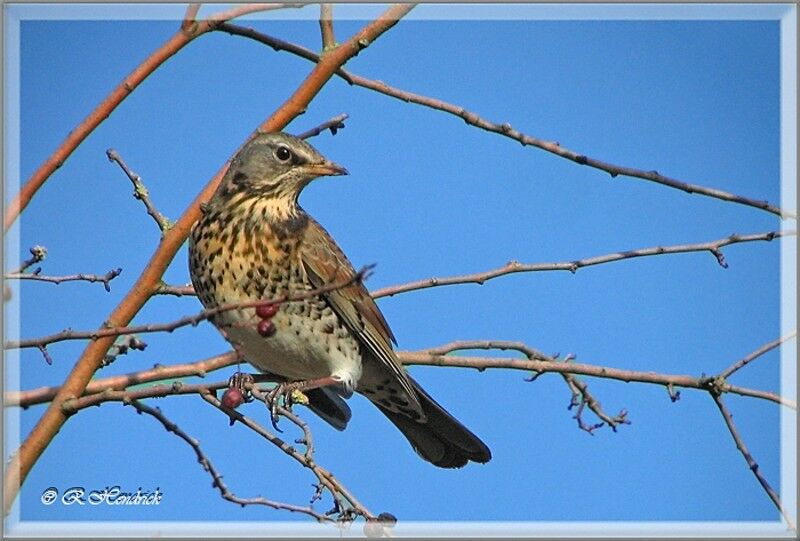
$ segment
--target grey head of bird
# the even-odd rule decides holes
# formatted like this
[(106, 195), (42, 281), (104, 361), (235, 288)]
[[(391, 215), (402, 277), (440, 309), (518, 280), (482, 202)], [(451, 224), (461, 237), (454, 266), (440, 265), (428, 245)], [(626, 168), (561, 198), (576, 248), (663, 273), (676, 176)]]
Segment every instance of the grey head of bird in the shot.
[(329, 175), (348, 175), (346, 168), (328, 160), (313, 147), (304, 141), (285, 133), (277, 132), (257, 135), (246, 144), (235, 156), (215, 196), (224, 198), (239, 194), (266, 199), (274, 199), (294, 206), (300, 193), (314, 178)]

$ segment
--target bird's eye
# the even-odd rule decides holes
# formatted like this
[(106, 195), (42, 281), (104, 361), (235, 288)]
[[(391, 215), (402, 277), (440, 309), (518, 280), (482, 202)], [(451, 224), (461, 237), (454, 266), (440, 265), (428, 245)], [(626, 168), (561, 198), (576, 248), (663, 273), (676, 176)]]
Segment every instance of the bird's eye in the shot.
[(279, 146), (275, 152), (275, 157), (282, 162), (287, 162), (292, 158), (293, 154), (288, 148), (284, 146)]

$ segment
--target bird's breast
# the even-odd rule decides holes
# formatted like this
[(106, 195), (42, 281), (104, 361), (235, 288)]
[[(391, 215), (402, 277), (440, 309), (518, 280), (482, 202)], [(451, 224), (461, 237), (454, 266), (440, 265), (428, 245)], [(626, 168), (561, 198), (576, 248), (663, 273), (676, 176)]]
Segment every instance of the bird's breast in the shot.
[[(278, 299), (304, 293), (314, 288), (307, 278), (301, 261), (302, 233), (303, 220), (282, 221), (276, 224), (236, 215), (205, 215), (193, 231), (189, 247), (191, 277), (198, 297), (207, 309), (226, 304)], [(322, 296), (314, 296), (306, 299), (282, 303), (272, 321), (275, 327), (275, 333), (267, 337), (258, 332), (259, 319), (254, 308), (230, 310), (215, 316), (214, 323), (256, 368), (294, 380), (312, 379), (336, 374), (342, 376), (354, 385), (361, 373), (361, 356), (358, 342), (345, 327)]]

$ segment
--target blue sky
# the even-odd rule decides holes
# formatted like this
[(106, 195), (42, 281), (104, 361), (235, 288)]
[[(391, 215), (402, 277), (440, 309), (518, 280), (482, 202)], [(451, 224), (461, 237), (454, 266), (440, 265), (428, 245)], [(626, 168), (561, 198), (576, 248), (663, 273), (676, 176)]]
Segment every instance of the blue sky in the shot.
[[(778, 20), (425, 20), (424, 6), (347, 64), (354, 73), (462, 106), (487, 118), (597, 158), (776, 203), (780, 203), (780, 26)], [(350, 115), (346, 129), (311, 140), (324, 155), (350, 169), (350, 177), (320, 180), (305, 190), (300, 204), (334, 235), (355, 266), (377, 263), (370, 290), (419, 279), (487, 270), (513, 259), (529, 263), (561, 261), (656, 245), (694, 243), (779, 229), (780, 219), (765, 212), (594, 170), (472, 127), (455, 117), (389, 98), (333, 79), (287, 131), (296, 134), (342, 112)], [(346, 432), (337, 433), (301, 407), (297, 409), (313, 428), (318, 459), (374, 512), (389, 511), (404, 521), (775, 521), (778, 514), (737, 451), (713, 402), (705, 393), (686, 390), (675, 404), (659, 386), (584, 379), (610, 415), (627, 408), (632, 425), (585, 434), (571, 417), (568, 388), (557, 374), (524, 383), (525, 372), (412, 367), (410, 371), (434, 397), (491, 446), (491, 463), (442, 472), (419, 459), (396, 430), (362, 397), (351, 399), (354, 417)], [(97, 327), (130, 288), (158, 243), (159, 233), (104, 150), (114, 147), (144, 180), (159, 210), (174, 220), (250, 132), (281, 104), (310, 70), (311, 63), (242, 38), (214, 32), (196, 40), (144, 82), (50, 179), (15, 225), (7, 249), (23, 252), (36, 243), (49, 248), (43, 274), (100, 273), (123, 267), (109, 294), (96, 284), (13, 284), (23, 337)], [(734, 245), (724, 250), (730, 268), (722, 269), (708, 252), (638, 259), (565, 273), (516, 274), (485, 283), (412, 292), (378, 301), (403, 350), (425, 349), (458, 339), (518, 340), (548, 353), (575, 354), (578, 362), (676, 374), (713, 374), (780, 334), (780, 242)], [(107, 404), (72, 416), (26, 480), (17, 505), (22, 521), (309, 521), (259, 507), (242, 508), (221, 500), (189, 448), (155, 422), (119, 404)], [(132, 69), (176, 30), (177, 21), (95, 20), (26, 20), (20, 25), (20, 178), (26, 179), (85, 115)], [(304, 505), (313, 492), (311, 475), (240, 425), (229, 427), (224, 417), (194, 396), (150, 401), (198, 440), (237, 496), (262, 496)], [(99, 377), (204, 358), (228, 349), (210, 324), (143, 338), (148, 350), (129, 354), (102, 371)], [(744, 438), (772, 486), (780, 488), (779, 408), (772, 403), (726, 396)], [(155, 508), (44, 506), (39, 499), (45, 488), (118, 486), (128, 490), (161, 488), (165, 501)], [(48, 367), (34, 349), (20, 355), (22, 389), (59, 384), (85, 345), (74, 341), (49, 348), (56, 363)], [(292, 13), (308, 20), (249, 19), (247, 25), (316, 50), (320, 49), (316, 6)], [(140, 312), (135, 323), (168, 322), (201, 309), (196, 298), (157, 297)], [(738, 385), (779, 391), (779, 354), (774, 351), (731, 378)], [(168, 283), (188, 282), (185, 246), (164, 275)], [(20, 413), (21, 434), (27, 433), (45, 409), (40, 405)], [(334, 25), (342, 41), (365, 23), (345, 19)], [(251, 403), (241, 411), (266, 423), (264, 410)], [(229, 377), (229, 369), (208, 377), (212, 382)], [(6, 184), (6, 201), (18, 188)], [(10, 356), (6, 374), (16, 373)]]

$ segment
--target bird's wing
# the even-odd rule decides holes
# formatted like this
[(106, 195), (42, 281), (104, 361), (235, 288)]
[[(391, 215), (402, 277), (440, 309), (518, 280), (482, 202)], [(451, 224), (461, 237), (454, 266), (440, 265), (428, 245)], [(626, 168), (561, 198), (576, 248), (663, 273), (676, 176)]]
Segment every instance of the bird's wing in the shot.
[[(357, 282), (323, 294), (333, 310), (344, 322), (349, 329), (374, 357), (382, 363), (389, 372), (395, 375), (415, 406), (419, 407), (417, 395), (402, 366), (392, 349), (391, 342), (396, 342), (391, 330), (373, 299), (362, 283)], [(348, 259), (321, 225), (309, 217), (304, 241), (301, 245), (301, 258), (303, 266), (310, 282), (316, 288), (336, 283), (343, 283), (353, 278), (356, 273)]]

